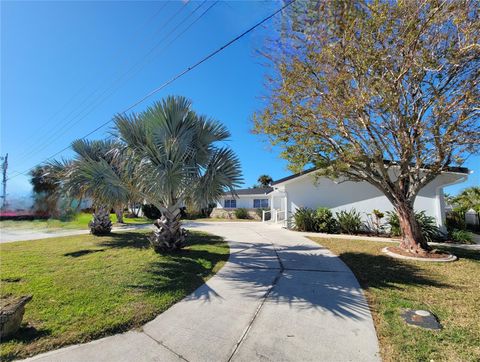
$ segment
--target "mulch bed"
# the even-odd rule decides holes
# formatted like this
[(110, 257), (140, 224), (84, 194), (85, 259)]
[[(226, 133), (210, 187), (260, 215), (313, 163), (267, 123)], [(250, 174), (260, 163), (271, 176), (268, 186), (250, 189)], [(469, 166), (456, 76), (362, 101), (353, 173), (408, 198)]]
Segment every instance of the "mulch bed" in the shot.
[(447, 258), (451, 255), (447, 253), (434, 250), (433, 250), (425, 255), (412, 253), (403, 249), (399, 247), (393, 246), (387, 248), (387, 250), (391, 252), (402, 256), (419, 258), (428, 259), (442, 259)]

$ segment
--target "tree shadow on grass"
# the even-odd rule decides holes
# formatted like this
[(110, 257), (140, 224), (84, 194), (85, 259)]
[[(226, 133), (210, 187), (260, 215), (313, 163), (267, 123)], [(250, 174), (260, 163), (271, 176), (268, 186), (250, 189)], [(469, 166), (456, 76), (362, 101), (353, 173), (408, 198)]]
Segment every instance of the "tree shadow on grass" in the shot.
[[(205, 278), (212, 274), (213, 270), (218, 263), (228, 259), (228, 254), (215, 253), (204, 250), (196, 250), (184, 249), (175, 253), (164, 255), (159, 260), (149, 264), (145, 277), (136, 284), (128, 286), (133, 289), (152, 294), (177, 293), (181, 295), (186, 295), (191, 293), (204, 283)], [(216, 292), (212, 291), (213, 295)]]
[(140, 232), (123, 232), (119, 233), (111, 233), (109, 240), (103, 240), (99, 245), (104, 247), (113, 248), (132, 248), (143, 249), (148, 248), (150, 244), (148, 238), (148, 234)]
[(77, 258), (82, 256), (94, 253), (101, 252), (105, 251), (107, 249), (83, 249), (85, 250), (81, 250), (73, 252), (65, 253), (64, 256)]
[(369, 288), (388, 289), (400, 289), (404, 286), (429, 286), (445, 288), (452, 287), (449, 285), (441, 282), (430, 277), (420, 268), (409, 262), (383, 255), (374, 255), (366, 253), (356, 252), (345, 252), (338, 255), (348, 266), (353, 272), (364, 290)]
[(474, 261), (480, 261), (480, 250), (471, 250), (463, 249), (460, 247), (456, 247), (440, 246), (436, 245), (435, 248), (442, 251), (450, 253), (456, 256), (460, 259), (466, 259)]
[[(128, 232), (124, 232), (120, 233), (113, 233), (110, 235), (111, 239), (100, 242), (100, 246), (112, 248), (138, 248), (142, 249), (150, 247), (150, 243), (148, 239), (150, 233)], [(224, 243), (224, 239), (221, 237), (204, 233), (194, 232), (196, 233), (188, 233), (186, 247), (198, 245), (215, 245)], [(161, 255), (179, 255), (187, 249), (183, 249), (181, 250), (163, 254)], [(225, 243), (225, 248), (229, 248), (228, 247)]]

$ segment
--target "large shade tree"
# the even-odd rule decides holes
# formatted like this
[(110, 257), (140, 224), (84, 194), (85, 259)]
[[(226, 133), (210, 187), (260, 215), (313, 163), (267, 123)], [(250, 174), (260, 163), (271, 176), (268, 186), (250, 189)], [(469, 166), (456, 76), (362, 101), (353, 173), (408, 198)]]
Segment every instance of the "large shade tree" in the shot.
[(233, 192), (241, 181), (241, 167), (238, 159), (230, 148), (219, 145), (219, 142), (227, 140), (230, 134), (224, 125), (207, 117), (199, 115), (192, 110), (190, 101), (183, 97), (169, 97), (164, 100), (156, 103), (140, 114), (118, 115), (115, 120), (119, 138), (132, 153), (130, 160), (135, 166), (135, 182), (138, 191), (146, 202), (154, 205), (161, 211), (162, 217), (155, 222), (156, 229), (150, 239), (152, 245), (157, 252), (178, 250), (184, 246), (186, 233), (180, 223), (181, 209), (187, 202), (193, 203), (200, 209), (219, 198), (225, 191)]
[(269, 89), (264, 110), (255, 116), (255, 130), (268, 136), (273, 143), (284, 147), (283, 155), (296, 171), (309, 164), (317, 166), (323, 175), (370, 183), (385, 194), (398, 213), (403, 237), (401, 246), (414, 253), (425, 253), (429, 248), (414, 215), (414, 201), (420, 190), (452, 165), (462, 163), (467, 155), (478, 152), (480, 141), (479, 107), (480, 53), (480, 25), (478, 1), (352, 1), (298, 1), (288, 8), (286, 15), (279, 24), (277, 35), (263, 52), (272, 66), (267, 78)]

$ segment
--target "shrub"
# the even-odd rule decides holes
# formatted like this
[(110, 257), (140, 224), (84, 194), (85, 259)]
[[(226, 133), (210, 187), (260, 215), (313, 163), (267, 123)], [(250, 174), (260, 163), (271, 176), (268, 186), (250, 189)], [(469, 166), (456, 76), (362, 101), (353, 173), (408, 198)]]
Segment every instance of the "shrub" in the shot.
[(339, 230), (344, 233), (351, 234), (357, 234), (361, 231), (363, 224), (360, 213), (353, 209), (349, 211), (341, 211), (336, 213), (336, 216), (338, 224)]
[(319, 207), (316, 211), (316, 217), (317, 225), (316, 227), (318, 232), (333, 233), (337, 232), (338, 225), (330, 209), (323, 207)]
[(244, 208), (239, 208), (234, 210), (235, 217), (238, 219), (248, 219), (248, 213), (246, 209)]
[(446, 226), (448, 231), (450, 232), (456, 230), (466, 230), (465, 215), (465, 213), (458, 211), (453, 211), (446, 214)]
[(473, 238), (471, 233), (465, 230), (453, 230), (450, 234), (450, 238), (455, 242), (465, 244), (472, 244), (473, 242)]
[(295, 224), (295, 228), (299, 231), (303, 231), (314, 232), (318, 231), (317, 218), (316, 213), (313, 209), (307, 208), (298, 208), (293, 215), (293, 219)]
[(143, 206), (142, 204), (142, 209), (143, 215), (149, 219), (154, 220), (158, 219), (161, 217), (161, 213), (159, 209), (152, 204), (144, 204)]
[[(425, 211), (421, 211), (414, 214), (418, 223), (427, 242), (431, 242), (434, 241), (440, 237), (440, 232), (437, 225), (434, 217), (426, 215)], [(391, 211), (387, 213), (388, 217), (387, 218), (388, 223), (390, 226), (390, 232), (392, 236), (401, 236), (401, 231), (399, 219), (397, 213)]]

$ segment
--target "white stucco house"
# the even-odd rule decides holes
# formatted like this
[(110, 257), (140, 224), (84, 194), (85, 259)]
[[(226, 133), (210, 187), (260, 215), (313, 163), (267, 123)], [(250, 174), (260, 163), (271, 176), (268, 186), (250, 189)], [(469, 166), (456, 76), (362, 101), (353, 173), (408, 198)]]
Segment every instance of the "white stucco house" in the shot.
[[(246, 209), (266, 208), (270, 210), (268, 215), (272, 222), (284, 223), (299, 207), (306, 207), (315, 209), (319, 207), (327, 207), (334, 212), (355, 209), (361, 213), (366, 221), (367, 214), (371, 214), (374, 208), (383, 212), (393, 210), (392, 204), (378, 189), (366, 182), (356, 182), (340, 180), (334, 181), (325, 177), (316, 177), (314, 168), (274, 181), (270, 188), (237, 190), (236, 197), (227, 192), (217, 204), (217, 208), (222, 209), (248, 208)], [(418, 211), (424, 210), (427, 214), (435, 218), (439, 227), (444, 229), (445, 219), (445, 205), (443, 187), (466, 181), (469, 173), (469, 169), (458, 167), (451, 167), (448, 172), (444, 172), (437, 177), (420, 191), (415, 201), (414, 207)]]

